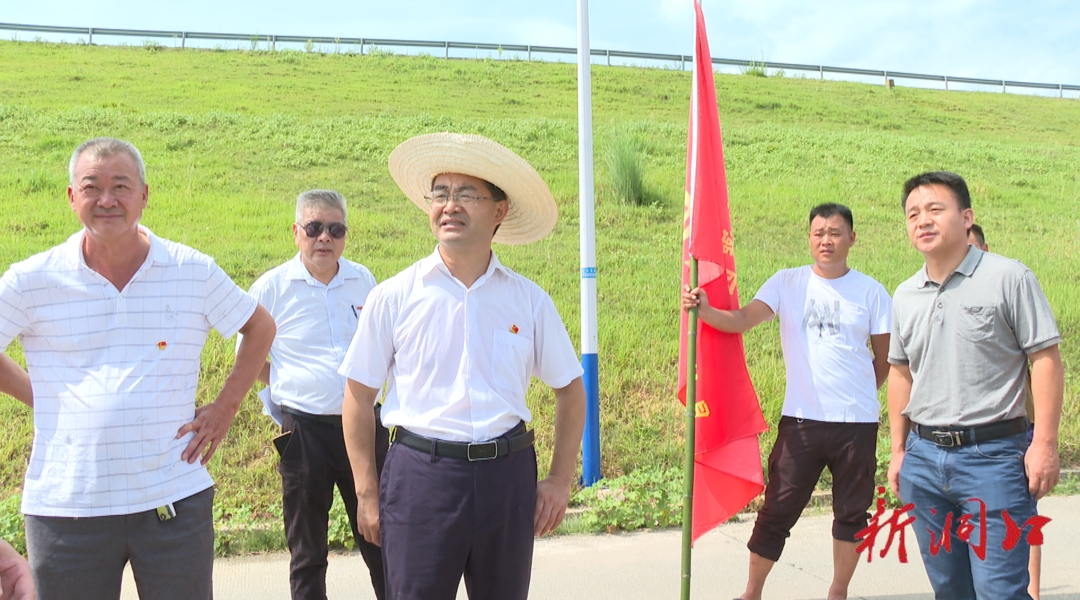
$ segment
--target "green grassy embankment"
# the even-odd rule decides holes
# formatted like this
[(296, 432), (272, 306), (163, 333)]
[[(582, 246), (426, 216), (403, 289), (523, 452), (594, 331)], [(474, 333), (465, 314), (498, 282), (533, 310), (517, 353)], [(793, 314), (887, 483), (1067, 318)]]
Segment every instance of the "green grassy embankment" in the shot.
[[(0, 42), (0, 268), (61, 242), (79, 227), (64, 197), (71, 149), (90, 136), (112, 135), (133, 141), (146, 156), (151, 197), (143, 222), (158, 234), (208, 252), (242, 287), (294, 254), (289, 230), (296, 193), (325, 186), (340, 190), (353, 204), (348, 257), (366, 264), (381, 281), (432, 250), (433, 242), (425, 220), (400, 194), (385, 168), (390, 149), (411, 135), (442, 130), (483, 133), (512, 148), (537, 167), (560, 202), (560, 223), (548, 239), (524, 248), (496, 248), (503, 261), (550, 291), (575, 342), (579, 337), (576, 73), (574, 64), (419, 57), (159, 49)], [(843, 82), (717, 75), (718, 98), (724, 136), (741, 292), (745, 302), (776, 269), (807, 263), (806, 215), (813, 204), (838, 200), (854, 209), (858, 239), (850, 263), (892, 289), (922, 264), (906, 237), (898, 199), (901, 182), (918, 171), (949, 168), (969, 178), (977, 217), (995, 251), (1022, 260), (1036, 272), (1058, 316), (1068, 376), (1061, 440), (1064, 463), (1080, 461), (1076, 338), (1080, 328), (1078, 183), (1080, 104), (1076, 100), (882, 87)], [(593, 66), (594, 117), (597, 155), (596, 225), (600, 338), (603, 470), (609, 476), (679, 465), (683, 432), (680, 406), (674, 401), (686, 122), (690, 80), (686, 71)], [(210, 467), (218, 483), (221, 516), (254, 520), (277, 511), (279, 487), (271, 446), (272, 428), (252, 393)], [(643, 144), (650, 207), (626, 207), (615, 201), (602, 156), (613, 133), (632, 133)], [(777, 325), (769, 322), (746, 336), (749, 366), (768, 420), (775, 424), (783, 401), (784, 375)], [(21, 484), (32, 434), (30, 412), (8, 398), (0, 406), (9, 433), (0, 444), (0, 498), (16, 493)], [(213, 397), (231, 365), (233, 344), (213, 336), (204, 353), (200, 402)], [(528, 396), (536, 417), (542, 472), (551, 453), (552, 395), (537, 383)], [(21, 361), (17, 342), (7, 352)], [(761, 437), (767, 450), (772, 432)]]

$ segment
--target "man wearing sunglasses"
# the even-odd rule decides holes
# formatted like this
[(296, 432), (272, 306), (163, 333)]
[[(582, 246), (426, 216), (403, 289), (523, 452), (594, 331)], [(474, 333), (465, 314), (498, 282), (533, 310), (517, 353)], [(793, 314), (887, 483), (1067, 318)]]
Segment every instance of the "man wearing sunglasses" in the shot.
[[(41, 599), (114, 600), (119, 597), (124, 566), (130, 562), (141, 598), (211, 599), (214, 550), (213, 482), (205, 467), (228, 430), (241, 403), (256, 378), (275, 334), (274, 320), (206, 255), (155, 235), (140, 223), (149, 195), (142, 156), (130, 142), (98, 137), (79, 146), (70, 158), (68, 200), (83, 227), (64, 243), (11, 266), (0, 281), (0, 348), (18, 336), (24, 352), (29, 376), (5, 356), (0, 361), (0, 389), (33, 407), (35, 434), (23, 492), (27, 545), (36, 590)], [(195, 408), (202, 348), (212, 327), (227, 339), (239, 331), (245, 335), (232, 370), (214, 401)]]
[[(332, 190), (310, 190), (298, 195), (292, 233), (299, 251), (294, 258), (262, 275), (252, 286), (250, 294), (272, 314), (279, 331), (258, 379), (268, 386), (260, 395), (268, 412), (282, 428), (282, 435), (274, 441), (280, 455), (279, 471), (282, 477), (284, 522), (290, 554), (290, 584), (293, 600), (325, 600), (326, 587), (328, 515), (334, 499), (334, 486), (339, 489), (360, 550), (369, 570), (376, 597), (385, 598), (381, 550), (357, 531), (355, 487), (343, 436), (341, 416), (345, 378), (336, 372), (357, 327), (359, 316), (376, 280), (366, 267), (341, 257), (348, 237), (346, 198)], [(378, 424), (374, 458), (380, 472), (388, 442), (386, 430)]]
[[(442, 600), (455, 598), (462, 576), (472, 599), (524, 600), (528, 596), (534, 537), (554, 530), (563, 519), (574, 477), (584, 420), (585, 396), (580, 362), (552, 299), (539, 286), (504, 266), (492, 251), (492, 243), (525, 244), (543, 239), (553, 228), (558, 214), (554, 198), (539, 174), (515, 153), (482, 136), (435, 133), (412, 138), (390, 153), (389, 171), (401, 189), (426, 215), (438, 244), (434, 252), (378, 286), (371, 295), (340, 371), (349, 378), (343, 412), (346, 440), (354, 472), (361, 531), (369, 541), (383, 544), (388, 596), (397, 600)], [(533, 375), (555, 391), (553, 452), (548, 476), (539, 482), (526, 393)], [(371, 456), (375, 435), (373, 407), (380, 387), (390, 381), (382, 418), (396, 429), (380, 484)]]

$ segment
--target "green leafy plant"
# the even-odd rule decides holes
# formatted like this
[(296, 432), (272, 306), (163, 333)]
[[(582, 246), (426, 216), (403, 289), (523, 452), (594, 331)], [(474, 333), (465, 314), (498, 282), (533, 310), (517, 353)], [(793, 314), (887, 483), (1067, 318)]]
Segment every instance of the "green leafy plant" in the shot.
[(6, 541), (19, 552), (25, 555), (26, 551), (25, 524), (24, 518), (20, 511), (21, 495), (12, 495), (0, 502), (0, 537)]
[(335, 496), (329, 515), (328, 532), (328, 542), (330, 547), (339, 547), (351, 550), (355, 548), (355, 540), (347, 512), (344, 504), (339, 496)]
[(603, 481), (591, 487), (578, 491), (575, 496), (575, 503), (583, 505), (585, 509), (580, 518), (580, 526), (586, 530), (613, 532), (619, 530), (633, 530), (643, 528), (662, 528), (680, 525), (682, 521), (683, 474), (679, 468), (661, 469), (642, 468), (621, 477)]
[(1051, 491), (1052, 495), (1061, 496), (1065, 496), (1080, 495), (1080, 472), (1074, 472), (1068, 473), (1063, 473), (1057, 486)]
[(261, 512), (246, 504), (233, 508), (227, 508), (224, 504), (215, 502), (214, 509), (215, 537), (215, 556), (224, 556), (284, 550), (286, 545), (282, 521), (280, 505), (273, 505), (269, 511)]

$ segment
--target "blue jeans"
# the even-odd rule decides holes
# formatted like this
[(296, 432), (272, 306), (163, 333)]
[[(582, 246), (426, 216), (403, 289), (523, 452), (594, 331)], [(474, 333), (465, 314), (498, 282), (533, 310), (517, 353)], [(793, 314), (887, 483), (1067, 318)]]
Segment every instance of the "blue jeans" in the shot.
[[(1034, 500), (1029, 491), (1024, 465), (1024, 456), (1027, 446), (1025, 433), (960, 447), (941, 447), (912, 433), (906, 439), (906, 455), (901, 467), (899, 488), (903, 502), (915, 504), (910, 514), (917, 518), (913, 525), (927, 574), (938, 599), (959, 600), (987, 600), (1030, 599), (1027, 589), (1029, 581), (1028, 562), (1030, 548), (1026, 540), (1027, 529), (1012, 550), (1004, 550), (1003, 545), (1006, 532), (1003, 511), (1020, 527), (1033, 515)], [(961, 518), (971, 514), (967, 527), (962, 527)], [(946, 534), (952, 551), (947, 551), (943, 539)], [(969, 542), (960, 539), (966, 528)], [(980, 548), (986, 552), (983, 558), (979, 556)], [(948, 534), (942, 533), (950, 521)]]

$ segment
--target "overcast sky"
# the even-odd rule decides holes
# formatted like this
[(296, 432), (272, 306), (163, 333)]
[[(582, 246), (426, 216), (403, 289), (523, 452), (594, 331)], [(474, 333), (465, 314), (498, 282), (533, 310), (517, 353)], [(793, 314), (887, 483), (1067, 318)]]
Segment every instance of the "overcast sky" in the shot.
[[(703, 0), (713, 57), (880, 69), (945, 75), (1080, 85), (1080, 3), (1076, 0), (814, 0)], [(343, 37), (360, 37), (567, 46), (576, 46), (576, 1), (572, 0), (181, 0), (0, 0), (0, 22), (51, 25)], [(692, 54), (692, 0), (590, 0), (591, 45), (595, 49)], [(31, 39), (35, 34), (22, 33), (20, 39)]]

